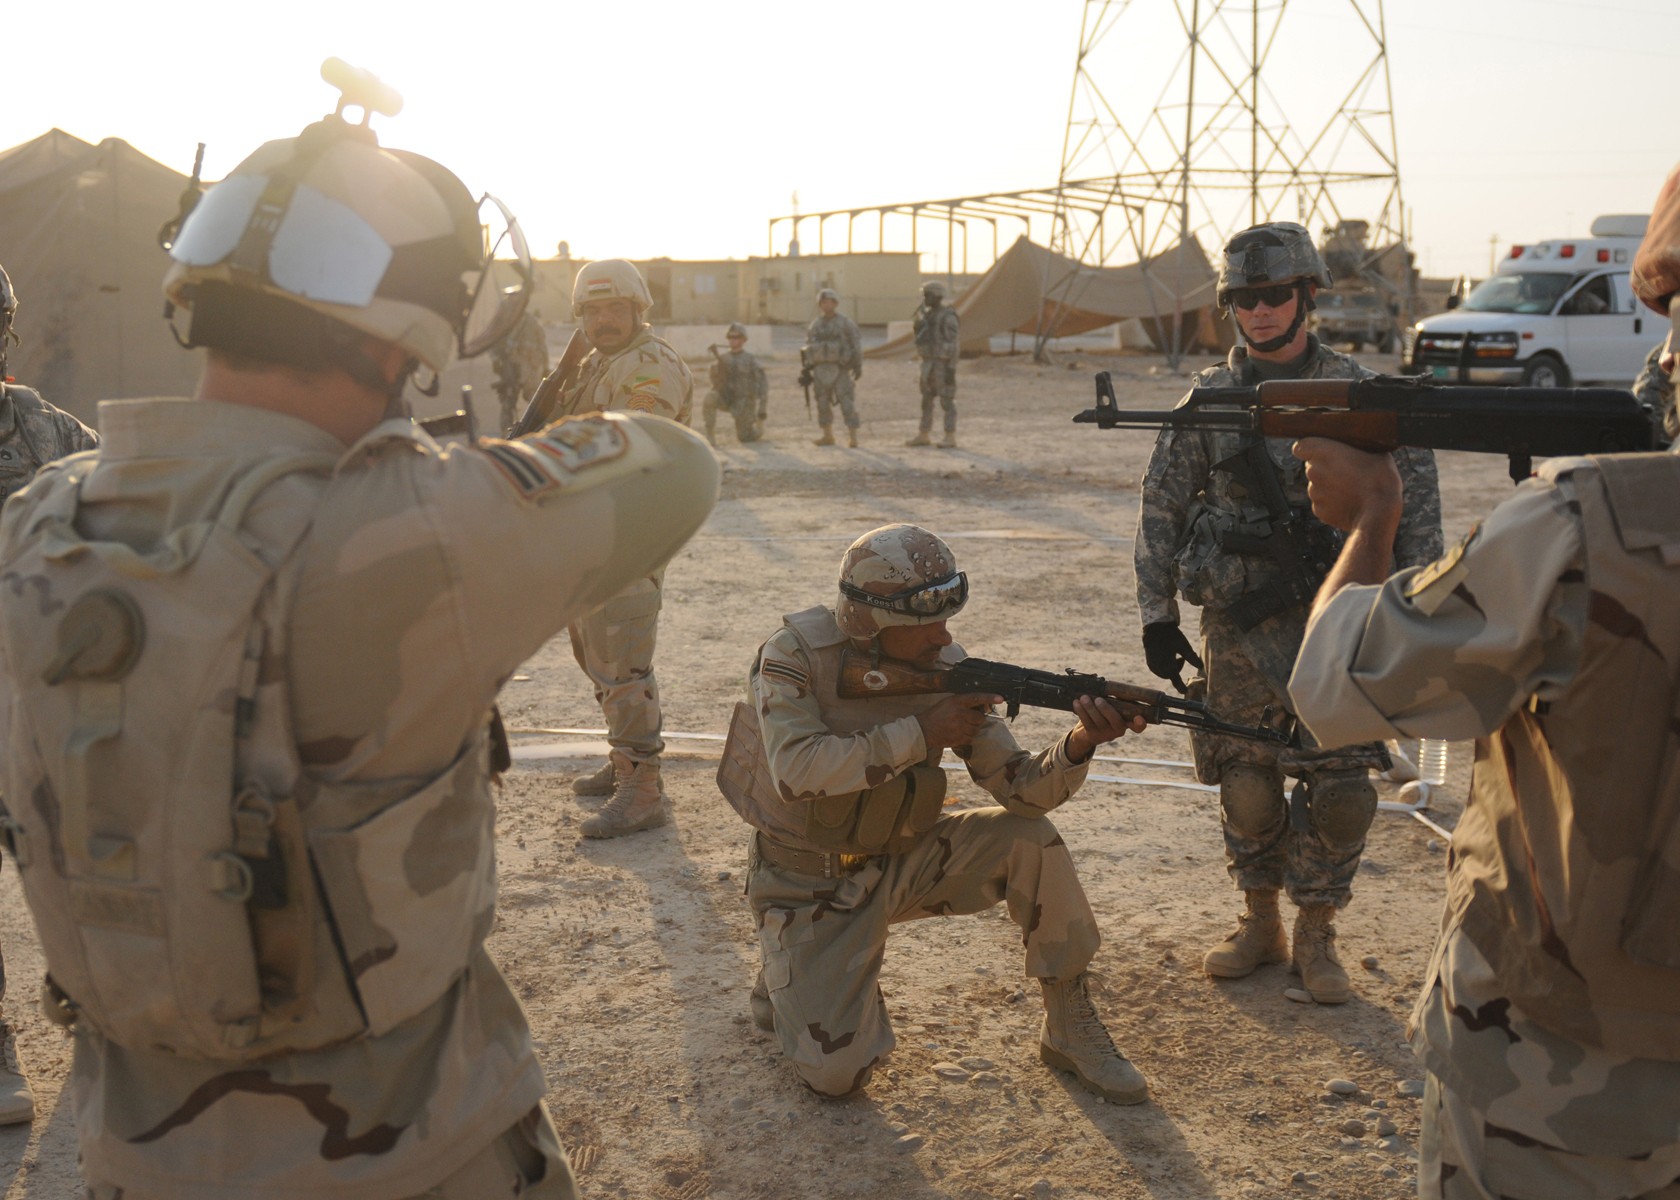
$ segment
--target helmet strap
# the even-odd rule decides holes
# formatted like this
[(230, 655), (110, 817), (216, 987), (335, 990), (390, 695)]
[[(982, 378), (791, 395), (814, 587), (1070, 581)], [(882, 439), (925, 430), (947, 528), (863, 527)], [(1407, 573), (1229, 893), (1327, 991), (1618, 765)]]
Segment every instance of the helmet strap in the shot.
[(1262, 353), (1272, 353), (1286, 346), (1297, 336), (1305, 321), (1311, 302), (1306, 281), (1297, 279), (1295, 283), (1295, 294), (1297, 311), (1294, 318), (1284, 332), (1272, 338), (1261, 341), (1250, 341), (1252, 348)]

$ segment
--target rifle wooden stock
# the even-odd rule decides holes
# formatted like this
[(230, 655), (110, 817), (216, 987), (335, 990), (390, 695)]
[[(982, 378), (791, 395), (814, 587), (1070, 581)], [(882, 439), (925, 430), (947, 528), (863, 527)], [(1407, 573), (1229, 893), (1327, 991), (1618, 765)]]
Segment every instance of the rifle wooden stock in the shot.
[(508, 438), (523, 437), (544, 427), (551, 421), (563, 390), (574, 379), (579, 367), (591, 348), (581, 328), (577, 328), (573, 333), (556, 367), (543, 379), (523, 413), (507, 433)]

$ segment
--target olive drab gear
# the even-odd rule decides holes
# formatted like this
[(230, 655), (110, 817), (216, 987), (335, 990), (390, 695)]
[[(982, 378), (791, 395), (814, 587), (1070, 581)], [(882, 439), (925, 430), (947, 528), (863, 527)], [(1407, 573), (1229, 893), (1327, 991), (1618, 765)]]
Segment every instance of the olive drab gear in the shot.
[[(212, 1060), (243, 1061), (385, 1033), (435, 1002), (462, 972), (489, 928), (496, 893), (488, 795), (470, 828), (456, 820), (464, 791), (488, 791), (487, 739), (481, 732), (444, 771), (424, 783), (317, 783), (305, 776), (292, 738), (290, 697), (282, 662), (300, 544), (315, 514), (309, 487), (288, 476), (329, 473), (337, 461), (326, 454), (292, 453), (253, 466), (225, 496), (215, 517), (146, 553), (79, 533), (81, 485), (93, 463), (80, 458), (47, 469), (25, 497), (5, 509), (6, 570), (33, 580), (59, 607), (53, 638), (33, 605), (0, 610), (0, 648), (15, 688), (4, 789), (9, 809), (4, 828), (39, 930), (51, 986), (73, 1016), (114, 1041)], [(264, 505), (270, 527), (283, 523), (259, 554), (241, 528), (252, 503), (270, 489), (287, 489), (286, 504)], [(416, 860), (427, 865), (431, 887), (410, 878)]]
[(618, 298), (630, 300), (640, 315), (652, 306), (651, 294), (640, 271), (629, 261), (621, 259), (608, 259), (589, 263), (580, 269), (574, 279), (572, 295), (573, 318), (581, 318), (584, 305), (591, 301)]
[[(920, 526), (893, 523), (861, 535), (846, 551), (840, 566), (839, 582), (884, 597), (920, 585), (940, 583), (958, 574), (953, 552), (943, 540)], [(949, 618), (959, 612), (966, 600), (932, 614), (917, 614), (891, 611), (849, 598), (842, 591), (835, 606), (835, 621), (847, 637), (871, 639), (886, 625), (919, 625)]]
[(1309, 233), (1303, 226), (1289, 222), (1272, 222), (1254, 226), (1235, 235), (1227, 244), (1221, 256), (1216, 285), (1216, 304), (1223, 309), (1230, 308), (1230, 292), (1235, 289), (1274, 285), (1306, 280), (1325, 290), (1332, 286), (1332, 277)]

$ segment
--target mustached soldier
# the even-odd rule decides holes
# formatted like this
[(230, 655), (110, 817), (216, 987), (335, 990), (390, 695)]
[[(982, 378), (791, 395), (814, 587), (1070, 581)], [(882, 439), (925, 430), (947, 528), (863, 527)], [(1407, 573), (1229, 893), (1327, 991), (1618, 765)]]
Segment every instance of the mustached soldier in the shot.
[(811, 369), (821, 435), (813, 443), (819, 446), (836, 445), (833, 433), (833, 408), (838, 406), (848, 433), (848, 446), (857, 448), (860, 421), (855, 405), (854, 384), (862, 375), (861, 335), (855, 321), (838, 311), (839, 295), (834, 289), (825, 287), (818, 292), (819, 315), (808, 326), (806, 348)]
[[(663, 568), (635, 581), (606, 604), (574, 621), (568, 628), (575, 659), (591, 681), (608, 729), (609, 759), (599, 770), (572, 783), (574, 793), (584, 796), (611, 796), (602, 809), (582, 822), (581, 833), (588, 838), (613, 838), (664, 825), (669, 819), (668, 802), (662, 787), (660, 757), (664, 748), (659, 687), (653, 664), (663, 589)], [(627, 260), (607, 259), (585, 265), (574, 279), (573, 310), (592, 349), (561, 402), (567, 414), (617, 411), (647, 413), (688, 424), (691, 409), (692, 375), (676, 350), (656, 335), (643, 319), (653, 300), (638, 269)]]
[[(1205, 702), (1227, 720), (1260, 723), (1266, 710), (1288, 710), (1287, 685), (1317, 582), (1335, 556), (1336, 532), (1310, 515), (1300, 463), (1289, 453), (1289, 440), (1234, 433), (1168, 429), (1159, 435), (1142, 485), (1134, 561), (1144, 649), (1151, 672), (1176, 681), (1186, 662), (1205, 669)], [(1244, 977), (1262, 964), (1288, 961), (1314, 1000), (1328, 1005), (1347, 1001), (1351, 986), (1333, 946), (1335, 912), (1346, 906), (1377, 800), (1368, 770), (1391, 766), (1381, 742), (1283, 749), (1197, 732), (1191, 737), (1199, 780), (1219, 786), (1227, 868), (1247, 902), (1236, 932), (1204, 955), (1204, 968), (1215, 977)], [(1223, 250), (1217, 284), (1217, 303), (1231, 311), (1243, 339), (1226, 362), (1196, 374), (1195, 387), (1249, 385), (1269, 379), (1358, 378), (1373, 374), (1350, 357), (1323, 346), (1304, 326), (1316, 290), (1330, 285), (1330, 275), (1304, 227), (1279, 221), (1238, 233)], [(1401, 449), (1393, 456), (1406, 482), (1405, 511), (1394, 547), (1398, 567), (1428, 562), (1441, 552), (1440, 509), (1435, 464), (1428, 450)], [(1201, 608), (1202, 658), (1179, 629), (1177, 596)], [(1292, 946), (1282, 926), (1277, 893), (1285, 888), (1298, 907)], [(1300, 780), (1289, 800), (1282, 789), (1285, 772)]]
[(921, 414), (919, 433), (905, 444), (913, 447), (930, 446), (934, 403), (937, 399), (943, 410), (943, 435), (939, 448), (956, 448), (956, 371), (961, 345), (959, 315), (948, 304), (948, 287), (941, 281), (931, 281), (924, 285), (922, 306), (917, 309), (912, 322), (915, 343), (920, 361)]
[[(254, 1200), (290, 1197), (572, 1200), (575, 1182), (541, 1099), (545, 1083), (518, 1000), (485, 950), (496, 894), (492, 768), (491, 706), (499, 685), (566, 623), (662, 565), (703, 522), (717, 491), (717, 464), (703, 441), (672, 422), (617, 414), (561, 422), (528, 439), (442, 448), (411, 419), (401, 393), (412, 374), (487, 350), (518, 318), (532, 276), (516, 226), (492, 197), (479, 201), (438, 162), (378, 145), (372, 130), (336, 115), (257, 150), (204, 196), (174, 239), (165, 292), (188, 316), (185, 343), (208, 348), (196, 398), (104, 402), (101, 449), (48, 466), (0, 517), (0, 570), (28, 579), (30, 602), (0, 606), (0, 715), (6, 830), (46, 957), (48, 1011), (74, 1034), (70, 1097), (90, 1200)], [(389, 90), (361, 76), (348, 103), (395, 110)]]
[[(837, 690), (841, 654), (848, 646), (931, 668), (964, 658), (945, 625), (965, 604), (969, 586), (946, 543), (925, 529), (899, 523), (859, 537), (842, 558), (836, 602), (791, 614), (761, 648), (749, 676), (751, 704), (737, 704), (718, 781), (726, 798), (753, 827), (748, 893), (758, 924), (763, 969), (752, 999), (755, 1021), (773, 1031), (802, 1082), (824, 1096), (845, 1096), (863, 1088), (895, 1041), (878, 983), (889, 925), (906, 920), (980, 912), (1002, 901), (1023, 932), (1026, 972), (1041, 984), (1046, 1015), (1040, 1033), (1040, 1057), (1116, 1103), (1139, 1103), (1148, 1097), (1144, 1078), (1114, 1046), (1089, 996), (1085, 971), (1099, 944), (1099, 933), (1066, 846), (1046, 815), (1079, 789), (1096, 746), (1142, 728), (1101, 699), (1076, 701), (1074, 729), (1035, 755), (1019, 747), (1004, 720), (988, 711), (996, 695), (843, 700)], [(966, 762), (970, 776), (1001, 805), (942, 816), (945, 781), (939, 761), (947, 746)]]
[(741, 323), (732, 323), (725, 334), (729, 353), (715, 356), (709, 370), (710, 389), (703, 402), (704, 425), (707, 438), (715, 445), (715, 427), (719, 409), (729, 413), (734, 421), (739, 441), (744, 445), (761, 439), (767, 414), (768, 385), (764, 370), (755, 357), (746, 351), (747, 331)]

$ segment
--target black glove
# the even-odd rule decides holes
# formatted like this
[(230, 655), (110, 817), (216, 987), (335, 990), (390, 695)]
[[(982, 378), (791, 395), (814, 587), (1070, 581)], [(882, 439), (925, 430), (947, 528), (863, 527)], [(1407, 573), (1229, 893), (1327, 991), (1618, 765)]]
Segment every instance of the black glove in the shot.
[(1181, 695), (1187, 690), (1181, 675), (1186, 661), (1199, 669), (1203, 669), (1203, 662), (1175, 622), (1165, 621), (1145, 625), (1141, 634), (1148, 669), (1159, 678), (1172, 681)]

